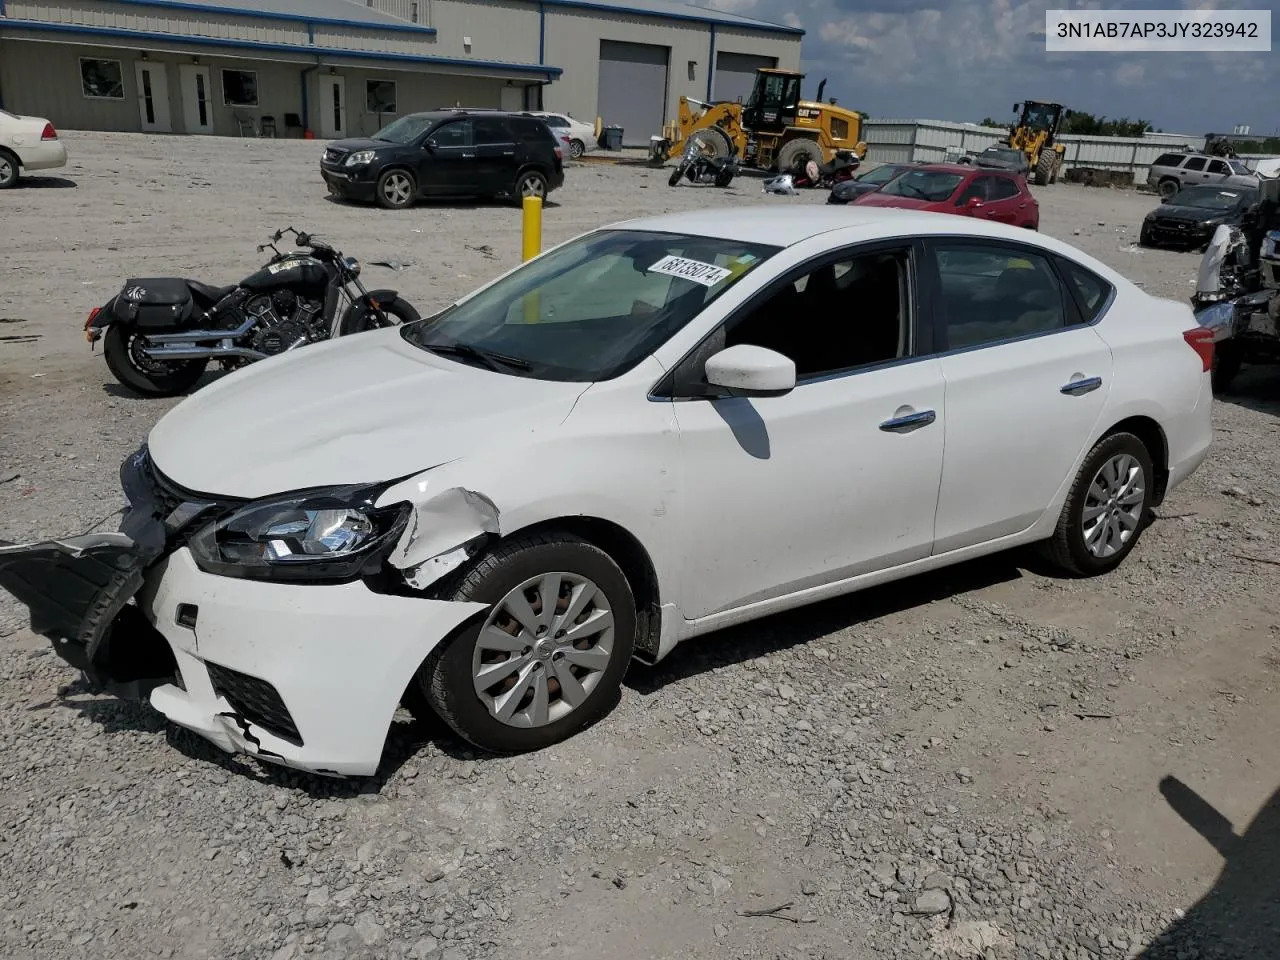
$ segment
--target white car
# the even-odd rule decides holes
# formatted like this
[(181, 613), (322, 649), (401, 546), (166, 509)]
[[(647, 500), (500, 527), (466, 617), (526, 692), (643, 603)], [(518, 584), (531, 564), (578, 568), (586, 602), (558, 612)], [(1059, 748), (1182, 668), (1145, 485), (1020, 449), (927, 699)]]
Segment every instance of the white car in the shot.
[(67, 162), (67, 150), (51, 122), (43, 118), (17, 115), (0, 109), (0, 189), (13, 187), (17, 184), (21, 171), (32, 172), (65, 166)]
[(1153, 506), (1200, 465), (1210, 446), (1212, 332), (1198, 328), (1188, 304), (1155, 298), (1074, 247), (1029, 230), (946, 215), (888, 209), (808, 208), (695, 211), (597, 229), (548, 251), (425, 320), (310, 346), (245, 367), (198, 391), (165, 415), (121, 471), (130, 504), (121, 532), (0, 548), (0, 582), (31, 607), (33, 628), (108, 689), (145, 697), (166, 717), (223, 747), (314, 772), (354, 775), (374, 773), (397, 705), (435, 712), (472, 744), (494, 751), (530, 751), (565, 739), (608, 711), (632, 658), (651, 664), (688, 639), (728, 625), (1035, 541), (1064, 573), (1090, 576), (1113, 570), (1137, 544)]
[(542, 111), (530, 111), (530, 115), (543, 119), (556, 135), (567, 142), (569, 156), (573, 159), (577, 159), (596, 144), (597, 136), (595, 125), (578, 120), (566, 113), (558, 113)]

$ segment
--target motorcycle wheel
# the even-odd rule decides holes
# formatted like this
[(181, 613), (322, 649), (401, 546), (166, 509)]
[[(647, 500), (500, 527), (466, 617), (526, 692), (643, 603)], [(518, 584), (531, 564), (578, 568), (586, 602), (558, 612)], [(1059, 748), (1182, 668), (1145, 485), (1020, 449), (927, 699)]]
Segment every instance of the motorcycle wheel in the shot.
[(718, 187), (727, 187), (733, 179), (734, 175), (731, 170), (723, 170), (717, 173), (714, 183)]
[(349, 311), (340, 328), (339, 335), (343, 336), (382, 328), (387, 325), (393, 326), (417, 321), (421, 319), (417, 310), (407, 301), (397, 296), (394, 300), (380, 304), (384, 312), (389, 315), (390, 323), (385, 325), (380, 323), (371, 311), (364, 310), (355, 315), (355, 311)]
[(678, 185), (683, 175), (684, 170), (680, 167), (677, 167), (672, 173), (669, 178), (668, 181), (669, 186), (674, 187)]
[(104, 355), (109, 369), (121, 384), (142, 395), (157, 397), (169, 397), (185, 393), (199, 381), (207, 367), (208, 360), (158, 361), (146, 359), (138, 351), (142, 337), (134, 331), (125, 332), (115, 324), (108, 328), (104, 337)]

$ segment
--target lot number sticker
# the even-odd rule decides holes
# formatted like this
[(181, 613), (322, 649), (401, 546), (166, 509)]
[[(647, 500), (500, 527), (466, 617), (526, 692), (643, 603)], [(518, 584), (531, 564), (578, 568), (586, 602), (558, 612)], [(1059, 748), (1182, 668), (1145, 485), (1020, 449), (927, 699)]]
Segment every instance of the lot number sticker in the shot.
[(686, 279), (708, 287), (712, 286), (731, 275), (732, 270), (700, 261), (669, 255), (651, 266), (649, 270), (656, 273)]

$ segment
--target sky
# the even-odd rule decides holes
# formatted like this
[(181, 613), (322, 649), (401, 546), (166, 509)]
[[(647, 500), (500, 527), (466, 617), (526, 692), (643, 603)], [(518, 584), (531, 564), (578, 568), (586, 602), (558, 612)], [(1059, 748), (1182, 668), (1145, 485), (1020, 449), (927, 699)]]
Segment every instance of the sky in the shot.
[[(1113, 118), (1143, 119), (1168, 132), (1202, 135), (1207, 132), (1229, 133), (1236, 124), (1250, 124), (1252, 134), (1280, 134), (1280, 46), (1274, 36), (1280, 23), (1280, 4), (1274, 0), (1107, 0), (1103, 3), (1078, 0), (693, 0), (699, 4), (765, 20), (803, 27), (802, 68), (806, 74), (803, 96), (814, 97), (819, 80), (828, 78), (824, 95), (876, 118), (918, 118), (977, 122), (988, 116), (1005, 123), (1016, 101), (1031, 99), (1059, 102), (1072, 109)], [(1089, 53), (1046, 53), (1044, 37), (1046, 8), (1128, 10), (1194, 8), (1245, 9), (1272, 9), (1273, 51), (1266, 53), (1093, 52)]]

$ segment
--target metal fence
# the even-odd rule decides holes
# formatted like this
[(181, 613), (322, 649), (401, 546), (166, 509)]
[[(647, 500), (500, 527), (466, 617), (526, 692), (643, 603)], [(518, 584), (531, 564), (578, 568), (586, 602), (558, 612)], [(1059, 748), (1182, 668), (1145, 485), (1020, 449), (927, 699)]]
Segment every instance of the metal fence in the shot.
[[(1003, 139), (1008, 129), (945, 121), (900, 119), (877, 119), (864, 122), (862, 136), (868, 146), (867, 159), (873, 162), (939, 162), (952, 154), (978, 151)], [(1135, 183), (1144, 183), (1151, 163), (1163, 153), (1188, 147), (1198, 150), (1204, 147), (1204, 138), (1190, 135), (1168, 134), (1149, 134), (1134, 138), (1072, 135), (1061, 135), (1058, 139), (1065, 147), (1063, 171), (1082, 168), (1131, 172)]]

